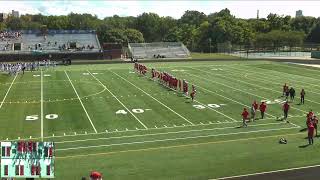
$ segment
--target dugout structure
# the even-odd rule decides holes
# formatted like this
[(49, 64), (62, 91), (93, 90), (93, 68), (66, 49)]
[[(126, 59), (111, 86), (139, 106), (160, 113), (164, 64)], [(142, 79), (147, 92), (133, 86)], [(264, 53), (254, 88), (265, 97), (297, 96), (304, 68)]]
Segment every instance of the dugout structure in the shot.
[(136, 59), (146, 59), (165, 58), (186, 58), (190, 56), (190, 52), (189, 51), (182, 42), (154, 42), (152, 43), (129, 43), (128, 46), (129, 51), (132, 57)]
[(103, 49), (103, 58), (106, 59), (116, 59), (121, 58), (122, 52), (122, 48), (123, 50), (122, 44), (118, 43), (103, 43), (102, 47)]

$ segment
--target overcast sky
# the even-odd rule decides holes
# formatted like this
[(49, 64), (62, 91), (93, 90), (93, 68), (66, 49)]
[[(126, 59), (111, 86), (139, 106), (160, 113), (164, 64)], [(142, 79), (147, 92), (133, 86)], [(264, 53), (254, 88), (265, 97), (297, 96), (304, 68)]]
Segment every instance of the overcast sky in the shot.
[(180, 18), (186, 10), (195, 10), (203, 12), (207, 14), (220, 11), (222, 9), (226, 8), (230, 9), (231, 13), (237, 17), (242, 18), (255, 18), (257, 14), (257, 10), (259, 9), (261, 18), (265, 17), (270, 13), (276, 13), (280, 15), (286, 15), (295, 16), (295, 12), (300, 9), (303, 11), (303, 15), (318, 17), (320, 16), (320, 1), (306, 1), (302, 0), (288, 1), (253, 1), (255, 0), (247, 1), (229, 1), (231, 0), (223, 1), (205, 1), (201, 0), (195, 1), (185, 1), (181, 0), (177, 1), (168, 1), (160, 0), (154, 1), (150, 0), (132, 1), (126, 1), (118, 0), (114, 1), (92, 0), (65, 0), (61, 1), (49, 0), (40, 0), (28, 1), (24, 0), (10, 1), (4, 1), (0, 0), (0, 12), (8, 12), (12, 10), (18, 10), (22, 14), (36, 14), (40, 13), (46, 15), (66, 15), (71, 12), (78, 13), (84, 13), (95, 14), (101, 19), (107, 16), (119, 15), (120, 16), (136, 16), (145, 12), (153, 12), (158, 14), (161, 16), (170, 16), (174, 18)]

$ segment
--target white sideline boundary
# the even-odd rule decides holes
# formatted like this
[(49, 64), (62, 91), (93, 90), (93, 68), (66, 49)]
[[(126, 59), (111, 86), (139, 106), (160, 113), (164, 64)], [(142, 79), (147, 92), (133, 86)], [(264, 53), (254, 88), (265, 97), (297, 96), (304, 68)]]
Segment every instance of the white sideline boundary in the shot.
[[(231, 122), (221, 122), (215, 123), (199, 124), (180, 126), (173, 127), (173, 126), (162, 127), (154, 128), (142, 129), (126, 130), (114, 131), (110, 131), (104, 132), (106, 131), (95, 133), (85, 133), (83, 134), (77, 133), (75, 136), (74, 133), (69, 132), (71, 133), (61, 136), (50, 136), (44, 137), (44, 139), (53, 138), (64, 138), (69, 137), (88, 136), (92, 135), (109, 134), (122, 133), (144, 131), (156, 130), (169, 129), (174, 129), (190, 127), (204, 126), (217, 125), (226, 124), (230, 124), (241, 123), (242, 121), (233, 122), (233, 121)], [(34, 137), (32, 138), (19, 139), (21, 140), (40, 139), (40, 137)], [(272, 119), (275, 119), (273, 118), (266, 118), (264, 119), (260, 119), (257, 121), (264, 121)], [(291, 116), (287, 119), (293, 118), (306, 117), (304, 116)], [(292, 123), (291, 124), (297, 127), (301, 127)], [(19, 140), (17, 139), (13, 139), (10, 141)], [(1, 140), (4, 141), (9, 141), (7, 140)], [(250, 128), (250, 123), (249, 126)]]
[(109, 144), (90, 146), (84, 146), (68, 148), (56, 149), (56, 151), (62, 151), (75, 150), (86, 149), (104, 147), (120, 146), (124, 145), (141, 144), (142, 144), (158, 142), (164, 142), (181, 140), (192, 139), (202, 138), (211, 137), (215, 137), (231, 135), (243, 134), (247, 134), (259, 132), (264, 132), (282, 130), (295, 129), (298, 127), (292, 127), (288, 128), (280, 128), (264, 130), (248, 131), (244, 132), (232, 133), (219, 134), (211, 135), (191, 136), (190, 137), (176, 138), (162, 139), (146, 141), (140, 141), (125, 143), (119, 143)]
[(119, 77), (125, 81), (141, 91), (145, 94), (147, 95), (160, 104), (175, 114), (187, 122), (192, 125), (194, 125), (194, 123), (193, 123), (189, 120), (187, 119), (183, 116), (178, 113), (163, 103), (157, 99), (155, 98), (151, 95), (140, 88), (134, 84), (129, 81), (118, 74), (110, 70), (110, 72), (111, 72)]
[[(203, 129), (199, 129), (187, 130), (168, 132), (156, 133), (144, 134), (130, 135), (120, 136), (110, 137), (94, 138), (77, 140), (63, 141), (54, 142), (57, 144), (74, 143), (78, 142), (97, 141), (101, 140), (118, 139), (129, 138), (140, 137), (144, 137), (160, 135), (176, 134), (185, 133), (196, 132), (211, 131), (216, 130), (235, 129), (240, 127), (238, 126), (231, 126), (227, 127), (215, 128)], [(266, 126), (270, 125), (274, 125), (285, 124), (283, 123), (266, 123), (264, 124), (260, 124), (250, 125), (250, 127)]]
[(305, 166), (292, 168), (285, 169), (281, 169), (277, 170), (269, 171), (254, 173), (247, 174), (234, 176), (223, 177), (214, 179), (209, 179), (212, 180), (223, 180), (236, 178), (252, 176), (259, 175), (270, 174), (272, 173), (283, 172), (297, 170), (305, 169), (310, 168), (320, 167), (320, 165), (313, 165), (309, 166)]
[(14, 82), (16, 79), (18, 75), (19, 74), (16, 74), (8, 89), (0, 105), (0, 109), (1, 109), (6, 98), (11, 88), (14, 83)]
[(86, 71), (97, 81), (104, 87), (105, 87), (106, 90), (120, 103), (133, 117), (146, 129), (148, 129), (148, 127), (143, 123), (142, 122), (139, 118), (134, 115), (122, 102), (109, 90), (101, 81), (97, 78), (88, 70)]
[(40, 72), (41, 80), (41, 114), (40, 112), (41, 116), (40, 114), (41, 118), (40, 116), (41, 122), (41, 140), (43, 143), (44, 131), (43, 116), (43, 72), (41, 68)]
[(97, 131), (92, 121), (91, 120), (91, 119), (85, 107), (82, 102), (82, 101), (77, 92), (70, 78), (69, 77), (69, 76), (66, 71), (64, 71), (74, 91), (77, 96), (78, 99), (83, 109), (84, 110), (87, 117), (91, 125), (95, 132), (96, 134), (97, 132)]

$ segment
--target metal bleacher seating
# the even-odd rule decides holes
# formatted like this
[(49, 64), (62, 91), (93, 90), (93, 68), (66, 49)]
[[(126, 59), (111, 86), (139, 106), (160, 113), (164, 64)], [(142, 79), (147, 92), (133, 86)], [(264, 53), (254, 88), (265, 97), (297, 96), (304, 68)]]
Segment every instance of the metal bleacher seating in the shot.
[[(28, 52), (36, 50), (35, 46), (36, 44), (41, 45), (37, 49), (37, 51), (55, 52), (66, 51), (73, 51), (71, 50), (67, 50), (67, 47), (72, 43), (76, 43), (77, 48), (81, 48), (81, 51), (85, 51), (96, 52), (100, 51), (101, 47), (96, 34), (95, 31), (90, 31), (68, 30), (49, 30), (47, 36), (39, 35), (39, 31), (25, 30), (27, 31), (22, 31), (22, 36), (18, 38), (0, 41), (0, 53), (4, 51), (4, 48), (8, 42), (10, 44), (17, 43), (21, 43), (21, 48), (20, 52)], [(66, 50), (62, 50), (58, 47), (62, 47), (64, 45), (66, 46)], [(12, 47), (7, 48), (5, 52), (8, 52), (12, 50)], [(88, 48), (88, 45), (94, 47), (92, 48)], [(83, 49), (80, 47), (86, 47)]]
[(165, 58), (185, 58), (190, 56), (190, 54), (189, 50), (185, 47), (183, 43), (179, 42), (155, 42), (153, 43), (129, 43), (129, 48), (134, 58), (142, 59), (145, 58), (154, 58), (154, 57), (159, 55)]

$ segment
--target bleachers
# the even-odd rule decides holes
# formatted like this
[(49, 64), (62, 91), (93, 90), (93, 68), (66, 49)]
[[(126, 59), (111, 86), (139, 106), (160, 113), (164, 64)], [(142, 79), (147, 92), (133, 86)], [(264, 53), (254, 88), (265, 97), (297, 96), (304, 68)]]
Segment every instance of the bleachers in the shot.
[(129, 43), (129, 48), (134, 58), (142, 59), (145, 58), (154, 58), (154, 56), (158, 56), (158, 55), (162, 56), (166, 58), (185, 58), (190, 56), (190, 54), (189, 50), (185, 47), (183, 43), (179, 42), (156, 42), (154, 43)]
[[(22, 47), (20, 52), (31, 52), (36, 50), (35, 45), (40, 44), (41, 46), (37, 48), (37, 51), (53, 52), (66, 51), (75, 51), (75, 49), (67, 49), (69, 47), (69, 43), (76, 43), (78, 50), (84, 51), (97, 52), (101, 50), (100, 45), (95, 32), (93, 31), (49, 31), (48, 35), (44, 36), (39, 34), (39, 32), (31, 31), (22, 31), (22, 37), (20, 37), (15, 39), (11, 39), (7, 41), (0, 41), (0, 53), (3, 51), (4, 47), (7, 43), (11, 44), (16, 43), (21, 43)], [(10, 52), (13, 48), (7, 48), (6, 52)], [(61, 47), (65, 44), (66, 49), (58, 48)], [(94, 47), (92, 48), (88, 48), (88, 45)], [(82, 50), (82, 46), (86, 47)]]

